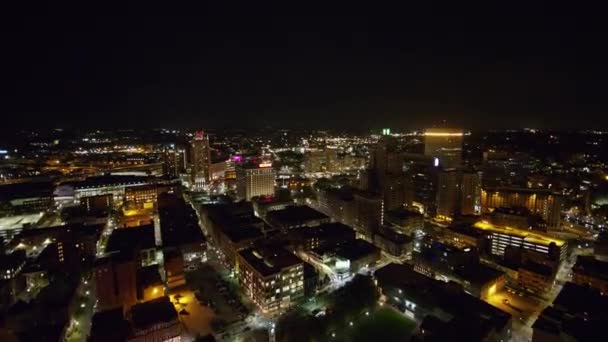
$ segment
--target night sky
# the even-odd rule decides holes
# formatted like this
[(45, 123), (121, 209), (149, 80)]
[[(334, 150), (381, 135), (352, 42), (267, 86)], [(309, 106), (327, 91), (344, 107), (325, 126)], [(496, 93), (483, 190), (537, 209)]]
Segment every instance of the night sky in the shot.
[(593, 20), (546, 8), (468, 8), (362, 7), (330, 5), (315, 7), (304, 2), (278, 7), (252, 1), (248, 4), (210, 5), (194, 8), (136, 7), (106, 8), (88, 3), (75, 8), (55, 2), (50, 7), (22, 8), (4, 12), (2, 50), (2, 115), (8, 127), (246, 127), (274, 126), (328, 128), (421, 127), (447, 120), (448, 125), (471, 128), (540, 127), (563, 128), (608, 128), (608, 100), (605, 96), (605, 34), (594, 31)]

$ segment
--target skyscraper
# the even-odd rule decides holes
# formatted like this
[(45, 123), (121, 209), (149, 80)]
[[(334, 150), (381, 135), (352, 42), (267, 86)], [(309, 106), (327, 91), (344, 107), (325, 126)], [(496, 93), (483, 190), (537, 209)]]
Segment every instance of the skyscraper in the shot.
[(480, 215), (481, 178), (479, 173), (471, 171), (464, 171), (453, 169), (449, 169), (439, 172), (438, 177), (437, 202), (437, 218), (444, 220), (450, 220), (459, 215)]
[(172, 144), (164, 148), (163, 153), (162, 165), (163, 169), (163, 174), (166, 176), (177, 177), (184, 172), (186, 160), (185, 159), (185, 152), (183, 149), (179, 148)]
[(458, 202), (460, 191), (459, 172), (453, 169), (440, 172), (438, 176), (437, 203), (437, 217), (442, 220), (450, 220), (458, 213)]
[(275, 174), (271, 163), (265, 162), (260, 163), (250, 163), (237, 166), (236, 170), (237, 184), (237, 195), (239, 199), (243, 199), (249, 201), (252, 197), (259, 196), (270, 196), (274, 195), (275, 178)]
[(425, 148), (425, 155), (437, 158), (440, 166), (445, 169), (454, 168), (459, 168), (462, 164), (462, 157), (463, 131), (460, 129), (436, 128), (432, 128), (430, 129), (426, 129), (424, 134)]
[(390, 135), (390, 130), (383, 128), (383, 135), (379, 141), (372, 155), (372, 169), (368, 171), (367, 175), (366, 186), (365, 190), (369, 190), (375, 192), (383, 194), (384, 204), (386, 210), (402, 208), (410, 205), (413, 197), (411, 182), (404, 174), (403, 169), (403, 153), (399, 152), (397, 146), (397, 141)]
[(481, 174), (477, 172), (463, 172), (461, 180), (460, 191), (460, 214), (465, 215), (479, 215), (481, 212)]
[(203, 189), (209, 185), (210, 179), (210, 166), (211, 162), (209, 142), (208, 135), (205, 135), (203, 131), (197, 131), (191, 144), (192, 152), (191, 166), (192, 180), (193, 187), (199, 189)]

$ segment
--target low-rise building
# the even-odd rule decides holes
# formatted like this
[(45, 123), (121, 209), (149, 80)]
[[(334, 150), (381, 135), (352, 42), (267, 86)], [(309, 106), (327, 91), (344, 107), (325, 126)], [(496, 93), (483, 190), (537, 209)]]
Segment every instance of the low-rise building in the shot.
[(602, 338), (605, 328), (608, 323), (608, 315), (606, 315), (606, 307), (608, 307), (608, 297), (602, 294), (596, 289), (588, 286), (584, 286), (569, 282), (566, 282), (562, 289), (552, 304), (545, 309), (534, 323), (532, 327), (533, 329), (532, 342), (556, 341), (594, 341)]
[(262, 232), (265, 226), (263, 221), (254, 216), (252, 206), (250, 202), (240, 202), (240, 203), (221, 205), (210, 205), (202, 207), (201, 218), (203, 225), (221, 251), (225, 259), (227, 266), (231, 269), (235, 267), (238, 251), (251, 247), (255, 241), (261, 239), (264, 235)]
[(395, 257), (403, 257), (412, 253), (412, 246), (413, 238), (391, 227), (381, 226), (373, 235), (373, 241), (374, 245), (380, 248), (384, 252)]
[(578, 256), (575, 264), (572, 269), (573, 273), (573, 282), (580, 285), (587, 285), (598, 290), (603, 294), (608, 294), (608, 262), (595, 259), (593, 256)]
[(127, 341), (132, 342), (161, 341), (178, 342), (182, 333), (183, 328), (176, 310), (168, 297), (165, 296), (154, 300), (134, 305), (129, 312), (128, 316), (130, 323), (130, 332)]
[(416, 211), (408, 210), (404, 208), (401, 208), (388, 211), (385, 216), (385, 224), (392, 226), (398, 230), (406, 234), (411, 235), (417, 230), (423, 229), (424, 225), (424, 216), (420, 213)]
[(274, 314), (285, 310), (296, 304), (298, 300), (304, 296), (304, 262), (283, 248), (267, 247), (259, 248), (250, 248), (239, 251), (237, 259), (237, 274), (239, 282), (251, 300), (266, 314)]
[(552, 287), (555, 275), (552, 269), (545, 265), (534, 263), (526, 263), (519, 267), (517, 281), (519, 286), (524, 289), (538, 295), (542, 295), (549, 291)]
[(295, 249), (311, 250), (317, 248), (342, 242), (353, 241), (355, 238), (355, 233), (353, 229), (341, 223), (333, 222), (335, 223), (327, 223), (312, 227), (302, 227), (289, 230), (287, 235), (287, 239), (290, 245), (295, 247)]
[(449, 340), (457, 336), (459, 340), (468, 341), (508, 341), (511, 337), (511, 315), (479, 299), (464, 292), (458, 284), (441, 282), (414, 271), (410, 266), (401, 264), (390, 264), (374, 272), (374, 279), (381, 292), (381, 301), (393, 306), (399, 311), (421, 323), (420, 327), (415, 336), (416, 340)]
[(302, 227), (311, 227), (320, 225), (331, 221), (328, 216), (318, 211), (307, 206), (290, 206), (284, 209), (272, 211), (266, 214), (266, 221), (270, 226), (283, 232), (286, 232), (291, 229)]

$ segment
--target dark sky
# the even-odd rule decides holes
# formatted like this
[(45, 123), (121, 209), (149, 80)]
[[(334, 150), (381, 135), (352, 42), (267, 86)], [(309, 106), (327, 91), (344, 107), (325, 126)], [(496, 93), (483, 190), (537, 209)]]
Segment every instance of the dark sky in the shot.
[(447, 120), (450, 124), (473, 128), (533, 127), (608, 127), (608, 100), (605, 96), (605, 34), (594, 30), (593, 19), (577, 17), (574, 13), (543, 8), (510, 8), (505, 1), (491, 8), (350, 7), (326, 4), (320, 7), (305, 6), (306, 2), (279, 7), (249, 1), (247, 6), (235, 2), (213, 1), (227, 5), (207, 5), (196, 8), (138, 7), (105, 8), (87, 1), (84, 7), (71, 7), (55, 2), (49, 7), (15, 9), (4, 14), (2, 48), (2, 117), (8, 119), (6, 126), (99, 127), (248, 127), (268, 125), (300, 127), (417, 127)]

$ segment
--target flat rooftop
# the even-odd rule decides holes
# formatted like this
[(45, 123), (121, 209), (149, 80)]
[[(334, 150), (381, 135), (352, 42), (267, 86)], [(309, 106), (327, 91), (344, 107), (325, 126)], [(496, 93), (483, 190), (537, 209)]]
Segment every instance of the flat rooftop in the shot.
[(526, 241), (547, 246), (554, 242), (558, 247), (562, 247), (565, 243), (565, 241), (542, 234), (535, 231), (525, 230), (520, 229), (507, 226), (501, 226), (490, 223), (486, 221), (479, 221), (473, 225), (474, 228), (485, 231), (520, 237)]
[(134, 305), (131, 309), (131, 320), (134, 328), (138, 330), (143, 330), (160, 323), (168, 323), (174, 321), (178, 321), (178, 314), (169, 297), (165, 296), (154, 300)]
[(303, 222), (318, 220), (323, 219), (328, 219), (328, 216), (318, 211), (307, 206), (291, 206), (284, 209), (272, 211), (267, 214), (267, 220), (269, 221), (278, 223), (284, 225), (292, 225), (299, 224)]
[(106, 248), (106, 252), (114, 252), (119, 251), (123, 252), (133, 250), (138, 248), (141, 249), (155, 248), (156, 244), (154, 232), (154, 226), (150, 224), (151, 225), (145, 225), (132, 228), (125, 228), (115, 229), (109, 237)]
[(591, 256), (578, 256), (575, 264), (573, 267), (573, 272), (579, 272), (583, 274), (589, 275), (608, 281), (608, 262), (603, 261), (595, 259), (595, 257)]
[(330, 246), (324, 247), (314, 249), (314, 252), (320, 255), (328, 253), (333, 254), (347, 260), (356, 260), (374, 253), (379, 253), (379, 248), (368, 242), (364, 240), (360, 239), (356, 239), (352, 241), (347, 241), (342, 243), (338, 243)]
[(266, 277), (278, 273), (283, 269), (303, 263), (303, 261), (293, 254), (283, 248), (267, 247), (261, 247), (259, 248), (249, 248), (239, 252), (242, 258), (263, 276)]
[(333, 223), (325, 223), (317, 226), (311, 227), (301, 227), (291, 230), (289, 234), (297, 238), (304, 238), (302, 239), (311, 238), (330, 239), (335, 237), (336, 238), (348, 236), (352, 234), (354, 239), (355, 234), (354, 230), (350, 227), (341, 223), (335, 222)]
[(477, 322), (474, 324), (481, 324), (487, 327), (491, 326), (501, 329), (509, 322), (511, 315), (473, 296), (467, 294), (461, 290), (457, 291), (451, 283), (444, 283), (413, 271), (412, 266), (392, 263), (374, 272), (374, 277), (378, 280), (378, 284), (383, 287), (389, 287), (401, 289), (405, 297), (412, 298), (419, 305), (423, 305), (432, 310), (439, 309), (451, 315), (456, 326), (467, 326), (466, 322)]

